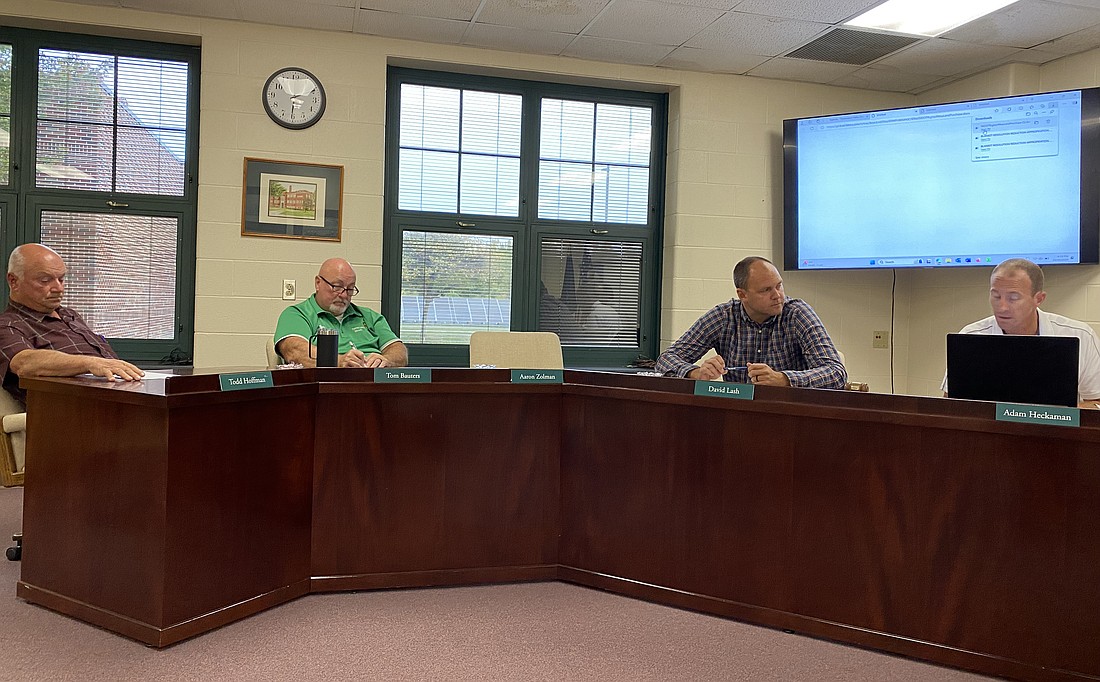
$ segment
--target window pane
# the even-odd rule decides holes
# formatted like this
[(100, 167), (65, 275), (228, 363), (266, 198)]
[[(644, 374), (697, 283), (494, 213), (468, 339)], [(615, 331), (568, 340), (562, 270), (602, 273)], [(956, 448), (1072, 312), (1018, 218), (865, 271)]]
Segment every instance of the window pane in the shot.
[(586, 102), (578, 102), (553, 99), (542, 99), (540, 158), (554, 160), (593, 161), (594, 120), (594, 104)]
[(399, 163), (399, 208), (405, 210), (452, 212), (457, 210), (458, 154), (442, 152), (428, 152), (410, 149), (401, 149)]
[(519, 215), (519, 176), (520, 166), (518, 158), (504, 158), (492, 156), (482, 156), (462, 155), (461, 193), (461, 212), (512, 217)]
[(607, 166), (597, 166), (593, 190), (593, 220), (600, 222), (643, 224), (647, 222), (649, 179), (648, 169), (642, 168)]
[(593, 173), (591, 164), (567, 163), (540, 161), (539, 169), (539, 218), (588, 221), (592, 219), (592, 181)]
[(642, 244), (637, 242), (583, 240), (579, 239), (545, 238), (540, 245), (541, 281), (539, 304), (539, 330), (556, 332), (564, 345), (606, 347), (636, 347), (639, 341), (642, 253)]
[(11, 109), (11, 80), (12, 58), (12, 46), (8, 44), (0, 44), (0, 185), (10, 185), (10, 151)]
[(39, 53), (38, 126), (36, 180), (39, 187), (143, 193), (182, 197), (185, 187), (185, 155), (188, 65), (183, 62), (143, 59), (43, 49)]
[(652, 111), (648, 108), (603, 104), (597, 106), (596, 119), (595, 161), (616, 164), (628, 164), (648, 167), (650, 160)]
[(67, 263), (65, 304), (79, 312), (96, 332), (111, 338), (144, 339), (173, 339), (175, 328), (176, 251), (178, 222), (174, 217), (145, 216), (43, 211), (41, 219), (41, 241), (57, 251)]
[(414, 148), (459, 151), (459, 126), (460, 90), (453, 89), (404, 84), (401, 89), (400, 146)]
[(43, 122), (38, 123), (36, 169), (37, 186), (86, 190), (110, 191), (112, 187), (111, 179), (113, 175), (113, 134), (111, 126), (79, 123)]
[(402, 236), (401, 303), (400, 335), (405, 343), (449, 344), (468, 345), (471, 332), (481, 330), (508, 331), (511, 319), (513, 238), (508, 236), (475, 235), (416, 231), (403, 231)]
[(480, 153), (506, 155), (518, 157), (520, 152), (520, 140), (522, 96), (476, 91), (463, 91), (462, 127), (462, 151)]

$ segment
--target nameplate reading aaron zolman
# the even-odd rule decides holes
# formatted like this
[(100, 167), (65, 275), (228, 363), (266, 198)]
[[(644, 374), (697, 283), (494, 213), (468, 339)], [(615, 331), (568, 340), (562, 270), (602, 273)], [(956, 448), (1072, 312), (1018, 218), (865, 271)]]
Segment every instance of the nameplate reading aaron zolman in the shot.
[(755, 386), (751, 384), (730, 383), (715, 381), (695, 381), (694, 395), (701, 395), (749, 400), (753, 400)]
[(265, 388), (273, 387), (273, 380), (271, 371), (259, 371), (253, 372), (227, 374), (219, 374), (220, 387), (222, 391), (243, 390)]
[(1001, 421), (1007, 421), (1025, 423), (1080, 427), (1080, 410), (1076, 408), (1006, 403), (996, 403), (996, 420)]
[(375, 368), (374, 381), (377, 383), (431, 383), (431, 368), (404, 368)]
[(563, 370), (559, 369), (540, 370), (528, 369), (511, 369), (511, 383), (563, 383)]

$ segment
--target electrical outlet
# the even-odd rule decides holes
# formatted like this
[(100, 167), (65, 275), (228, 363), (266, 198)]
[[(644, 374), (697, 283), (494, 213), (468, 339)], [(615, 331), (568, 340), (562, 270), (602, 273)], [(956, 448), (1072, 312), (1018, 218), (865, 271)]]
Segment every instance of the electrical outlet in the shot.
[(291, 279), (283, 279), (282, 298), (284, 300), (296, 300), (296, 287), (295, 280)]
[(873, 332), (873, 338), (872, 347), (876, 349), (888, 349), (890, 346), (889, 331), (879, 330)]

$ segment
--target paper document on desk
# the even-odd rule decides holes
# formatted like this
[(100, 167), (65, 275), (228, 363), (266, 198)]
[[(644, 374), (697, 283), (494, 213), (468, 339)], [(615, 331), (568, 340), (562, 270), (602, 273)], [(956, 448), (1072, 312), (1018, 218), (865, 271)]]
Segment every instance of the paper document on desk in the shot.
[[(174, 376), (174, 374), (146, 370), (141, 380), (148, 380), (165, 379)], [(101, 376), (90, 373), (83, 373), (85, 374), (76, 375), (77, 378), (93, 378), (104, 379)], [(115, 377), (121, 379), (116, 373)]]

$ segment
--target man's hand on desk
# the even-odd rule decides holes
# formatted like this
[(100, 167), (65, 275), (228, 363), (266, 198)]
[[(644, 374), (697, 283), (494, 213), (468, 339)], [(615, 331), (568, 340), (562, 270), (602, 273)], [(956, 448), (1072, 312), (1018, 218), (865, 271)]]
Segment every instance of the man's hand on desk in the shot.
[(341, 357), (339, 364), (343, 367), (376, 368), (393, 366), (391, 362), (381, 354), (375, 353), (365, 354), (358, 349), (353, 348)]
[(750, 383), (759, 385), (782, 386), (791, 386), (789, 377), (785, 374), (774, 370), (765, 363), (749, 363), (747, 371)]
[(111, 381), (138, 381), (144, 376), (144, 371), (132, 364), (119, 359), (105, 358), (90, 356), (80, 356), (87, 359), (87, 372)]
[(716, 356), (712, 356), (706, 360), (698, 367), (690, 371), (685, 377), (696, 380), (713, 381), (721, 380), (726, 371), (723, 358)]

